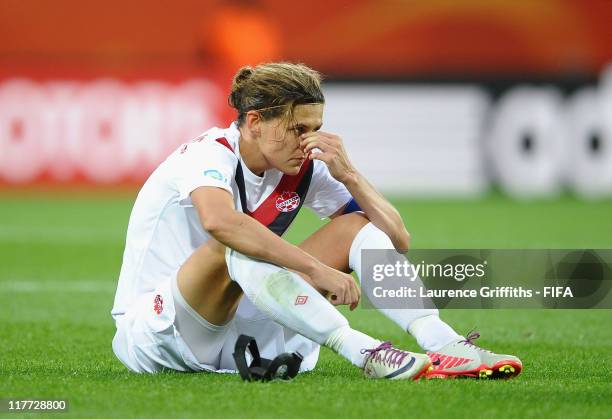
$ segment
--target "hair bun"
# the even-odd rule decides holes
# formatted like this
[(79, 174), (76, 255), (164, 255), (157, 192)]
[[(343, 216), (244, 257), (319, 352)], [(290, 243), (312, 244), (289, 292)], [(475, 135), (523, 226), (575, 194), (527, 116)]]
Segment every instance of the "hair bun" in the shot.
[(244, 66), (239, 69), (234, 78), (233, 83), (233, 89), (238, 87), (246, 81), (254, 73), (254, 69), (250, 66)]
[(228, 99), (230, 105), (240, 112), (242, 107), (241, 100), (242, 95), (241, 92), (243, 86), (247, 80), (251, 77), (255, 70), (250, 66), (244, 66), (239, 69), (234, 78), (232, 83), (231, 92)]

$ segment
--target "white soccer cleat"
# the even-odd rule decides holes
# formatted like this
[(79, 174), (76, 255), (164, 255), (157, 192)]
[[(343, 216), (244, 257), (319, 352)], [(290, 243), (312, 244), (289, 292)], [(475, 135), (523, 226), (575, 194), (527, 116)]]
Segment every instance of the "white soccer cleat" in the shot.
[(428, 356), (424, 354), (414, 353), (395, 348), (390, 342), (384, 342), (377, 347), (372, 349), (363, 349), (362, 353), (368, 353), (364, 366), (364, 373), (367, 378), (380, 378), (396, 380), (417, 380), (426, 373), (431, 366), (431, 361)]
[(432, 362), (432, 369), (426, 373), (426, 378), (449, 378), (462, 377), (488, 379), (505, 379), (514, 378), (522, 372), (522, 364), (519, 358), (511, 355), (496, 354), (475, 345), (474, 340), (481, 336), (476, 332), (468, 334), (467, 338), (462, 338), (448, 344), (439, 350), (428, 354)]

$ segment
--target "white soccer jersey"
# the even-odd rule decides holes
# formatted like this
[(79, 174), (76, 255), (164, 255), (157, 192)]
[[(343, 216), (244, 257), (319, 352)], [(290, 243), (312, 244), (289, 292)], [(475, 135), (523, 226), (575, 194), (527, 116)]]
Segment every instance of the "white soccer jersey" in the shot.
[[(275, 169), (267, 170), (261, 178), (249, 171), (245, 164), (241, 163), (244, 188), (236, 180), (236, 169), (240, 160), (239, 139), (240, 135), (236, 125), (232, 124), (228, 129), (213, 128), (191, 142), (182, 145), (163, 162), (151, 175), (139, 193), (133, 208), (128, 225), (126, 244), (112, 315), (117, 322), (139, 295), (153, 291), (163, 281), (174, 275), (187, 258), (210, 237), (201, 225), (197, 211), (191, 203), (190, 193), (200, 186), (212, 186), (224, 189), (233, 195), (237, 211), (243, 208), (241, 194), (246, 202), (245, 211), (279, 234), (289, 225), (301, 204), (313, 210), (322, 218), (328, 217), (350, 201), (351, 196), (344, 185), (334, 179), (323, 162), (306, 160), (298, 177), (287, 176)], [(287, 351), (299, 350), (314, 368), (318, 354), (318, 345), (275, 324), (267, 324), (259, 327), (271, 329), (272, 345)], [(245, 297), (241, 302), (236, 314), (236, 322), (265, 321), (265, 315), (257, 310)], [(312, 164), (310, 182), (306, 194), (302, 197), (294, 191), (302, 187), (305, 169)]]

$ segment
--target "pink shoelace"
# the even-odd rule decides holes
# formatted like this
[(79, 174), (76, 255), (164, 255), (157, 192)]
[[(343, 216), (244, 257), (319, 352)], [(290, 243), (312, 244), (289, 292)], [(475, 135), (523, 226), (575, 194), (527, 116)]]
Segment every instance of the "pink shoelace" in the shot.
[(462, 342), (465, 344), (467, 344), (475, 346), (474, 341), (480, 337), (480, 334), (476, 331), (473, 330), (469, 332), (465, 340), (459, 341)]
[(409, 353), (395, 348), (394, 348), (391, 343), (387, 341), (382, 343), (377, 347), (373, 349), (362, 349), (361, 352), (363, 354), (368, 353), (368, 359), (374, 358), (374, 361), (396, 367), (400, 366), (402, 362)]
[(480, 337), (480, 335), (477, 331), (473, 330), (467, 334), (467, 335), (466, 339), (459, 341), (459, 343), (464, 343), (464, 345), (468, 345), (472, 346), (480, 351), (491, 352), (480, 347), (475, 344), (474, 341)]

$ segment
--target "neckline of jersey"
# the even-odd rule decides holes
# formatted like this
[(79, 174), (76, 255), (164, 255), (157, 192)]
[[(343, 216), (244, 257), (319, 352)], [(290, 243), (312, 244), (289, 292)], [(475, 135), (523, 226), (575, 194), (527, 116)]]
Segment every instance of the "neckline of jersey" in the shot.
[(244, 177), (248, 178), (250, 182), (254, 184), (259, 185), (263, 184), (264, 179), (268, 171), (264, 171), (264, 173), (261, 177), (253, 173), (244, 162), (240, 152), (240, 133), (235, 122), (230, 125), (228, 134), (232, 136), (235, 140), (235, 152), (242, 165)]

